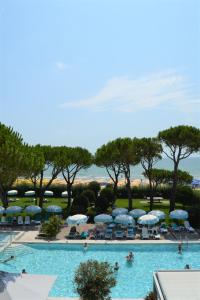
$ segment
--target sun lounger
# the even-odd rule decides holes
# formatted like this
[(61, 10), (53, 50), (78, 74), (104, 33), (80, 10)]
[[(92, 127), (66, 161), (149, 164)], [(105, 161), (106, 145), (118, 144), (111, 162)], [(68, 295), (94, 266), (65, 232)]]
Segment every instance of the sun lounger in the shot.
[(45, 239), (49, 237), (44, 233), (40, 232), (42, 233), (40, 233), (34, 238), (37, 239)]
[(24, 224), (23, 221), (23, 217), (22, 216), (18, 216), (17, 221), (18, 226), (19, 225), (23, 225)]
[(148, 230), (145, 226), (144, 228), (143, 226), (141, 235), (142, 239), (149, 239), (149, 235)]
[(128, 229), (126, 237), (128, 239), (134, 239), (135, 237), (135, 235), (133, 229)]
[(120, 230), (117, 230), (115, 233), (115, 238), (118, 239), (123, 239), (124, 235), (124, 232)]
[(0, 225), (7, 225), (8, 223), (5, 216), (2, 216), (1, 219)]
[(168, 231), (167, 226), (165, 222), (161, 223), (161, 224), (159, 232), (160, 230), (160, 233), (167, 233)]
[(195, 229), (190, 225), (189, 221), (184, 221), (184, 225), (185, 229), (189, 232), (195, 232)]
[(24, 224), (26, 225), (30, 225), (31, 223), (30, 216), (25, 216), (25, 220)]
[(81, 231), (80, 238), (81, 239), (86, 239), (88, 236), (88, 232), (87, 231), (83, 231), (82, 233)]
[(110, 229), (108, 228), (105, 233), (105, 234), (104, 238), (107, 239), (112, 239), (112, 229)]
[(156, 234), (155, 236), (154, 234), (154, 239), (156, 240), (160, 240), (161, 236), (160, 238), (160, 234)]

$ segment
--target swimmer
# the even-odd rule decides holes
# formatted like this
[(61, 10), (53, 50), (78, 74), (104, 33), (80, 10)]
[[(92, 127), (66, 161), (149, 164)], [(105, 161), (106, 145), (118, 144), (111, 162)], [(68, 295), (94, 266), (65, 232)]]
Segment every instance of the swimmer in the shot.
[(88, 245), (87, 245), (86, 241), (83, 246), (84, 250), (87, 250)]
[(188, 264), (186, 264), (184, 269), (187, 269), (185, 270), (190, 269), (191, 269), (190, 265)]
[(26, 274), (27, 273), (25, 269), (23, 269), (22, 272), (22, 274)]
[(119, 270), (119, 266), (118, 262), (115, 262), (114, 269), (114, 271), (118, 271)]
[(11, 256), (8, 258), (1, 262), (4, 263), (5, 263), (9, 261), (14, 259), (16, 257), (12, 256)]
[(128, 255), (127, 257), (126, 255), (126, 258), (128, 262), (132, 262), (134, 260), (134, 256), (131, 250)]
[(178, 245), (178, 254), (182, 254), (182, 244), (181, 241)]

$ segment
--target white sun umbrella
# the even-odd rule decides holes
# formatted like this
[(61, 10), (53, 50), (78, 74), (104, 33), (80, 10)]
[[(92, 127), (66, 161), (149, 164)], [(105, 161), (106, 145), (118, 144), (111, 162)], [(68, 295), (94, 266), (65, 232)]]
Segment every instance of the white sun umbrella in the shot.
[(171, 219), (184, 220), (188, 219), (188, 212), (184, 210), (178, 209), (180, 210), (175, 210), (170, 212), (170, 217)]
[(146, 214), (146, 211), (145, 211), (141, 209), (134, 209), (130, 211), (129, 214), (130, 215), (134, 218), (138, 218)]
[(159, 218), (158, 217), (153, 215), (148, 214), (146, 215), (141, 216), (138, 220), (138, 223), (142, 225), (153, 225), (159, 222)]
[(75, 214), (77, 215), (69, 216), (66, 220), (66, 221), (68, 225), (73, 225), (86, 224), (88, 219), (89, 218), (85, 215), (79, 214)]
[(53, 191), (47, 190), (44, 192), (44, 196), (53, 196)]
[(35, 191), (29, 190), (31, 191), (26, 191), (24, 195), (27, 196), (34, 196), (35, 195)]
[(18, 206), (11, 206), (7, 208), (5, 212), (8, 214), (20, 213), (22, 211), (22, 207)]
[(25, 209), (26, 214), (27, 213), (36, 214), (41, 212), (41, 208), (39, 206), (35, 205), (29, 205), (31, 206), (27, 206)]
[(112, 216), (115, 217), (118, 215), (121, 215), (128, 214), (128, 209), (124, 208), (117, 208), (112, 211)]
[(9, 190), (7, 193), (8, 196), (14, 196), (18, 194), (18, 191), (16, 190)]
[(3, 214), (5, 212), (5, 208), (1, 206), (0, 207), (0, 214)]
[(159, 210), (153, 210), (151, 211), (147, 214), (156, 216), (160, 219), (158, 220), (162, 220), (166, 218), (166, 216), (164, 212)]
[(118, 215), (117, 217), (116, 215), (114, 222), (118, 224), (127, 225), (135, 225), (135, 222), (132, 216), (126, 215)]
[(47, 212), (52, 213), (61, 213), (62, 212), (62, 208), (59, 206), (55, 205), (51, 205), (47, 207), (46, 210)]
[(94, 217), (94, 222), (97, 223), (112, 223), (113, 221), (113, 219), (111, 215), (105, 214), (100, 214)]
[(61, 196), (64, 198), (68, 197), (68, 193), (69, 192), (65, 191), (61, 193)]

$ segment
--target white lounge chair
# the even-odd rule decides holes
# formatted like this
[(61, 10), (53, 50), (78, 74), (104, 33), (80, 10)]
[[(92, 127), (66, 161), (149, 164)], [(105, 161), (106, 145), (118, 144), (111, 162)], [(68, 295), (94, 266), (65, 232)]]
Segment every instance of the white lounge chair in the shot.
[(31, 223), (30, 216), (25, 216), (25, 220), (24, 224), (26, 225), (30, 225)]
[(105, 233), (105, 239), (112, 239), (112, 229), (107, 229)]
[(135, 237), (135, 235), (133, 229), (128, 229), (126, 237), (128, 239), (134, 239)]
[(142, 234), (141, 235), (142, 239), (149, 239), (149, 235), (148, 230), (146, 227), (143, 227), (142, 230)]
[(118, 239), (123, 239), (124, 235), (124, 232), (121, 230), (117, 230), (115, 233), (115, 238)]
[(19, 225), (23, 225), (23, 217), (22, 216), (18, 216), (17, 221), (18, 226)]
[(184, 221), (184, 225), (185, 229), (189, 232), (195, 232), (195, 229), (190, 225), (189, 221)]

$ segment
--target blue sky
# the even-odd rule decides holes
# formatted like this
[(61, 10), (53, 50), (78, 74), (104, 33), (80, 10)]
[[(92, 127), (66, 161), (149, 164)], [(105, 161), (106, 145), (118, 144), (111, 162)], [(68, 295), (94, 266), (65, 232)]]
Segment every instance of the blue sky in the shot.
[(83, 146), (94, 152), (100, 145), (120, 136), (155, 136), (159, 130), (180, 124), (187, 124), (200, 127), (200, 2), (196, 0), (28, 0), (0, 0), (0, 121), (13, 127), (23, 135), (25, 141), (31, 144), (39, 143), (56, 145)]

